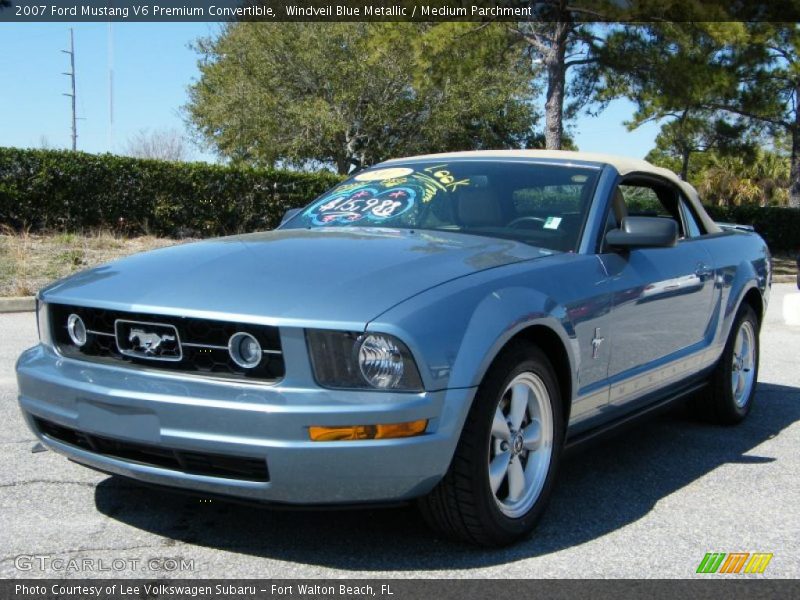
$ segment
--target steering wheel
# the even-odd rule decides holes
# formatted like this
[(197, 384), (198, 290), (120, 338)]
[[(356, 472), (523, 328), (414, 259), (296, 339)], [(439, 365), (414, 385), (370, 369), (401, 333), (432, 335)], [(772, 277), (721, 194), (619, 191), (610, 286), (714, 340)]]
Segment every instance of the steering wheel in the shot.
[(524, 223), (530, 222), (534, 222), (539, 223), (543, 226), (546, 220), (542, 218), (533, 216), (523, 216), (515, 219), (508, 223), (507, 227), (512, 228)]

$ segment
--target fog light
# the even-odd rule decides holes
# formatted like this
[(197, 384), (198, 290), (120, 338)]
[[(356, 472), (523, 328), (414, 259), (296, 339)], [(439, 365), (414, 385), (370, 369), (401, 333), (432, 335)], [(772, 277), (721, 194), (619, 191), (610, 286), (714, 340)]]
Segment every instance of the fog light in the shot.
[(242, 332), (236, 332), (229, 340), (228, 347), (230, 356), (234, 362), (242, 368), (249, 369), (256, 367), (261, 362), (263, 355), (260, 344), (254, 336), (248, 333)]
[(323, 426), (315, 426), (309, 427), (309, 436), (312, 441), (343, 441), (400, 438), (416, 436), (424, 433), (428, 423), (427, 419), (403, 423), (333, 427)]
[(69, 315), (67, 323), (67, 328), (69, 336), (72, 341), (76, 346), (81, 347), (85, 345), (87, 340), (87, 331), (84, 323), (80, 316), (74, 313)]

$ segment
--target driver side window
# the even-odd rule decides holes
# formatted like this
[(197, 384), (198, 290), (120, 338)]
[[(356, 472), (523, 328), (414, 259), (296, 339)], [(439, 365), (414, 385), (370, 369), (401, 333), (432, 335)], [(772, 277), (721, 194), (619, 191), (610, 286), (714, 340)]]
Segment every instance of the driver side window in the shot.
[[(678, 223), (679, 231), (679, 237), (684, 238), (686, 234), (683, 220), (681, 216), (678, 193), (673, 187), (665, 183), (661, 184), (649, 181), (638, 181), (634, 180), (625, 182), (618, 186), (625, 207), (620, 211), (620, 207), (614, 206), (617, 219), (623, 216), (636, 216), (653, 217), (673, 219)], [(624, 211), (624, 215), (619, 214)]]
[(668, 210), (656, 191), (653, 187), (642, 185), (621, 184), (619, 188), (622, 194), (628, 215), (633, 216), (663, 217), (668, 218), (674, 218), (674, 215)]

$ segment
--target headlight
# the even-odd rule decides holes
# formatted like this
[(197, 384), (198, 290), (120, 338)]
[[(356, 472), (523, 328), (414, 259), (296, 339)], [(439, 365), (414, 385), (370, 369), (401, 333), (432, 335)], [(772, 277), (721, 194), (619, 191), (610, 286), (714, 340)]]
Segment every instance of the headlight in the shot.
[(323, 330), (307, 330), (307, 340), (315, 377), (318, 383), (325, 387), (350, 389), (359, 388), (417, 392), (423, 389), (419, 373), (412, 356), (406, 345), (394, 336), (381, 333), (360, 333)]
[(48, 304), (37, 299), (36, 303), (37, 325), (39, 339), (41, 343), (48, 346), (52, 346), (52, 340), (49, 322), (49, 309)]

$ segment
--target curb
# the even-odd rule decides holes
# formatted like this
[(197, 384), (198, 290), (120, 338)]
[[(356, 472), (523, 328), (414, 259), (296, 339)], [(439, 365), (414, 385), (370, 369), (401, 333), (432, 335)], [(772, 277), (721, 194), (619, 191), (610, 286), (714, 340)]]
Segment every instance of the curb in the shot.
[(35, 310), (35, 297), (31, 296), (26, 296), (22, 297), (12, 297), (0, 298), (0, 313), (24, 312)]

